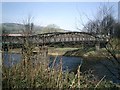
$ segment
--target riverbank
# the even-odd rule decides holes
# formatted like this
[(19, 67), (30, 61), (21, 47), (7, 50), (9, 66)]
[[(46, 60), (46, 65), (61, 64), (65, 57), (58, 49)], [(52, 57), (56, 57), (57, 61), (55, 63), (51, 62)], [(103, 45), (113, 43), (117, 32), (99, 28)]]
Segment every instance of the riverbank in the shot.
[[(112, 57), (108, 51), (104, 48), (99, 49), (101, 50), (95, 50), (94, 48), (90, 48), (88, 49), (84, 50), (86, 49), (78, 49), (70, 51), (68, 51), (63, 55), (66, 56), (74, 56), (86, 58), (88, 57), (89, 58), (90, 57), (95, 58), (99, 58)], [(113, 52), (114, 56), (115, 54), (117, 58), (120, 58), (120, 50), (115, 50), (110, 52)]]
[[(16, 53), (20, 54), (22, 49), (18, 48), (14, 49), (9, 49), (8, 54), (9, 52), (12, 53)], [(3, 50), (2, 52), (4, 52)]]
[[(54, 56), (59, 55), (60, 56), (65, 54), (66, 52), (76, 50), (80, 48), (60, 48), (48, 47), (48, 55), (53, 55)], [(15, 49), (9, 49), (9, 51), (7, 52), (14, 53), (21, 53), (21, 50), (23, 49), (17, 48)], [(5, 51), (0, 51), (3, 52)]]
[[(81, 72), (83, 72), (87, 71), (92, 70), (94, 75), (98, 77), (100, 80), (103, 76), (104, 77), (105, 74), (106, 78), (106, 79), (114, 81), (112, 80), (113, 76), (112, 74), (111, 76), (111, 74), (104, 65), (105, 64), (111, 67), (110, 68), (112, 68), (112, 67), (114, 68), (114, 66), (113, 65), (108, 59), (105, 55), (107, 55), (107, 54), (104, 50), (104, 48), (102, 51), (102, 49), (98, 51), (96, 51), (93, 49), (89, 49), (85, 50), (77, 48), (50, 48), (52, 47), (48, 48), (48, 55), (57, 56), (67, 56), (71, 59), (68, 59), (69, 64), (70, 63), (73, 63), (74, 61), (73, 59), (72, 62), (70, 62), (72, 57), (78, 57), (82, 58), (83, 62), (81, 68)], [(20, 49), (14, 49), (12, 50), (11, 50), (8, 52), (17, 53), (15, 52), (19, 53), (20, 51)], [(75, 70), (72, 71), (75, 72), (77, 71), (77, 65)], [(113, 70), (115, 69), (113, 69), (111, 69)]]
[[(115, 73), (113, 74), (117, 75), (118, 71), (116, 71), (116, 67), (113, 63), (115, 60), (114, 59), (110, 54), (110, 53), (103, 48), (99, 50), (96, 50), (92, 48), (90, 49), (85, 50), (81, 49), (77, 49), (72, 51), (68, 51), (63, 55), (66, 56), (73, 56), (80, 57), (84, 60), (83, 61), (81, 68), (81, 72), (89, 71), (93, 71), (91, 72), (100, 79), (104, 77), (105, 75), (105, 79), (108, 80), (112, 81), (116, 83), (116, 82), (120, 82), (120, 81), (117, 80), (117, 79), (112, 73)], [(116, 56), (119, 61), (120, 59), (120, 51), (114, 51), (114, 53)], [(111, 71), (113, 72), (111, 73)]]
[[(48, 47), (48, 55), (50, 55), (57, 56), (55, 55), (64, 56), (68, 56), (77, 57), (88, 58), (92, 58), (97, 59), (95, 58), (100, 59), (107, 57), (111, 57), (111, 55), (103, 48), (99, 50), (95, 50), (94, 48), (87, 49), (85, 50), (86, 49), (74, 48), (69, 48), (71, 47), (67, 48), (69, 47), (61, 48)], [(16, 49), (11, 49), (7, 52), (14, 53), (21, 53), (21, 50), (23, 49), (18, 48)], [(117, 54), (115, 54), (117, 58), (120, 58), (120, 50), (118, 51), (113, 51)], [(5, 51), (0, 51), (3, 52)]]
[(57, 56), (57, 55), (62, 56), (66, 53), (66, 52), (76, 50), (80, 48), (59, 48), (49, 47), (48, 50), (48, 55)]

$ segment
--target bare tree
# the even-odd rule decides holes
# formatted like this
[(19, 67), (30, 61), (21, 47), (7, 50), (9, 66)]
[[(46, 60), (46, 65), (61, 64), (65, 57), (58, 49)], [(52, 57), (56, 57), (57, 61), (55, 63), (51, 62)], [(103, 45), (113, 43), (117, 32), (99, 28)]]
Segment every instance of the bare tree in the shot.
[[(113, 13), (114, 15), (113, 10), (113, 6), (112, 6), (102, 5), (104, 6), (100, 6), (98, 11), (95, 17), (93, 18), (95, 19), (91, 19), (87, 16), (86, 16), (88, 20), (88, 23), (86, 24), (82, 23), (83, 26), (85, 31), (89, 32), (87, 33), (93, 33), (91, 34), (95, 33), (97, 37), (99, 35), (101, 36), (96, 38), (98, 38), (107, 39), (105, 38), (109, 37), (108, 40), (107, 44), (105, 45), (103, 45), (106, 51), (107, 55), (104, 56), (111, 62), (111, 63), (113, 67), (117, 73), (116, 73), (112, 70), (111, 69), (108, 65), (109, 64), (102, 63), (108, 70), (113, 75), (118, 79), (120, 80), (120, 62), (117, 52), (119, 52), (120, 50), (119, 45), (120, 47), (120, 40), (117, 38), (113, 37), (115, 34), (116, 33), (119, 31), (119, 24), (116, 24), (117, 20), (116, 22), (115, 19), (112, 17), (114, 16)], [(103, 55), (105, 54), (103, 53), (102, 53)]]
[(119, 22), (115, 24), (114, 33), (114, 37), (119, 38), (120, 38), (120, 22)]
[[(83, 30), (89, 33), (92, 33), (104, 35), (112, 35), (113, 33), (113, 29), (115, 22), (114, 17), (113, 19), (114, 15), (113, 17), (114, 10), (113, 12), (113, 6), (109, 6), (109, 4), (108, 6), (104, 4), (105, 5), (101, 5), (98, 9), (97, 14), (94, 16), (93, 14), (93, 18), (95, 19), (90, 19), (87, 14), (84, 13), (85, 16), (88, 20), (87, 24), (84, 23), (81, 17), (80, 20), (80, 21), (83, 26)], [(79, 29), (79, 27), (76, 28)], [(108, 4), (110, 3), (106, 3)]]
[(32, 21), (32, 17), (30, 15), (26, 21), (24, 21), (24, 28), (22, 30), (22, 35), (23, 39), (22, 37), (23, 43), (22, 50), (22, 54), (24, 62), (24, 66), (28, 66), (25, 64), (28, 63), (32, 58), (33, 51), (34, 47), (34, 44), (31, 43), (33, 42), (30, 37), (34, 34), (34, 24), (30, 21)]
[[(101, 19), (102, 17), (101, 21), (99, 18), (98, 22), (99, 20), (99, 26), (98, 30), (99, 30), (101, 35), (105, 35), (106, 36), (106, 35), (110, 37), (107, 43), (107, 45), (104, 45), (104, 47), (108, 54), (104, 56), (110, 61), (112, 65), (115, 70), (116, 71), (111, 70), (110, 66), (107, 65), (109, 64), (102, 63), (111, 73), (113, 75), (118, 79), (120, 80), (120, 61), (118, 56), (116, 55), (119, 55), (115, 53), (118, 52), (119, 52), (120, 49), (118, 47), (120, 44), (120, 42), (118, 38), (113, 37), (114, 33), (116, 32), (115, 29), (115, 25), (117, 22), (113, 17), (113, 6), (108, 7), (104, 5), (102, 9), (101, 7), (100, 14), (101, 12)], [(107, 37), (103, 37), (101, 37), (104, 39)]]
[(23, 36), (29, 36), (33, 34), (34, 34), (34, 25), (32, 21), (33, 18), (29, 15), (27, 19), (25, 20), (23, 20), (24, 28), (23, 27), (22, 32)]

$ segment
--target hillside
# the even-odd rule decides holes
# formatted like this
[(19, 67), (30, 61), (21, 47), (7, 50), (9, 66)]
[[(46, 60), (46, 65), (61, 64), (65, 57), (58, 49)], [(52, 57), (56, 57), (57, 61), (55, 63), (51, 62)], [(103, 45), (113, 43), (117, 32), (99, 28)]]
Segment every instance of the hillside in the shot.
[[(24, 28), (24, 25), (23, 24), (13, 23), (2, 23), (0, 26), (2, 26), (2, 33), (8, 34), (9, 33), (13, 33), (11, 34), (16, 33), (22, 33)], [(66, 32), (66, 30), (58, 28), (59, 27), (54, 26), (54, 24), (50, 24), (52, 25), (49, 25), (45, 27), (34, 25), (33, 33), (34, 32), (36, 34), (46, 33), (57, 32)]]

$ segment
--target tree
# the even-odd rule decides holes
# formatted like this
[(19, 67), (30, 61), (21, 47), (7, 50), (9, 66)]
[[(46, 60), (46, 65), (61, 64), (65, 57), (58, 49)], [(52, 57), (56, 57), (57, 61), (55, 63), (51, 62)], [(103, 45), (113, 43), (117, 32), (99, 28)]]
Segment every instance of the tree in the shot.
[(104, 6), (100, 6), (98, 10), (96, 15), (94, 16), (96, 17), (92, 17), (95, 19), (91, 19), (87, 16), (86, 16), (88, 20), (88, 23), (86, 25), (82, 23), (82, 24), (84, 28), (82, 29), (89, 33), (93, 33), (101, 35), (108, 35), (112, 36), (114, 32), (115, 19), (113, 17), (113, 7), (112, 6), (102, 5)]
[[(100, 62), (109, 70), (112, 75), (114, 75), (119, 81), (120, 79), (120, 61), (118, 57), (118, 53), (116, 53), (120, 51), (119, 45), (120, 47), (120, 40), (117, 38), (114, 37), (120, 37), (120, 24), (115, 22), (118, 22), (114, 19), (116, 18), (113, 18), (114, 14), (113, 16), (114, 12), (113, 14), (113, 8), (112, 6), (108, 7), (105, 5), (101, 7), (99, 7), (99, 9), (96, 15), (93, 20), (88, 17), (87, 16), (88, 20), (88, 23), (86, 25), (82, 23), (82, 24), (84, 28), (84, 30), (85, 30), (89, 33), (93, 33), (91, 34), (95, 33), (97, 36), (97, 34), (100, 35), (104, 35), (104, 37), (97, 37), (100, 38), (104, 39), (108, 38), (105, 36), (109, 36), (110, 37), (106, 45), (103, 45), (106, 51), (107, 55), (104, 56), (111, 62), (111, 63), (114, 69), (116, 70), (117, 74), (112, 70), (111, 69), (108, 64)], [(104, 55), (104, 53), (101, 54)]]
[[(23, 39), (22, 37), (23, 41), (22, 52), (22, 56), (24, 61), (24, 65), (27, 69), (28, 67), (27, 63), (31, 61), (29, 60), (32, 60), (33, 55), (33, 51), (34, 47), (35, 47), (33, 43), (32, 42), (34, 41), (31, 41), (30, 36), (34, 34), (34, 24), (30, 21), (33, 21), (31, 19), (33, 18), (29, 17), (28, 18), (25, 22), (24, 20), (24, 28), (22, 29), (22, 33)], [(21, 41), (22, 41), (22, 40), (21, 39)]]
[(87, 25), (84, 26), (84, 30), (86, 30), (86, 32), (91, 33), (99, 34), (104, 35), (109, 35), (113, 36), (114, 32), (114, 28), (115, 22), (114, 17), (113, 19), (112, 15), (107, 15), (109, 16), (105, 16), (102, 20), (95, 19), (97, 20), (92, 21), (88, 21)]
[(107, 35), (111, 35), (112, 36), (114, 32), (114, 29), (115, 21), (112, 15), (109, 15), (105, 16), (101, 22), (101, 28), (102, 26), (101, 33)]
[(58, 32), (62, 30), (59, 28), (60, 27), (54, 24), (49, 24), (51, 25), (47, 25), (45, 28), (44, 27), (42, 31), (43, 33), (47, 33)]
[(114, 33), (114, 37), (120, 39), (120, 23), (119, 22), (115, 24)]
[(24, 29), (23, 27), (22, 32), (23, 36), (28, 36), (34, 34), (34, 24), (32, 22), (32, 17), (30, 16), (28, 16), (27, 20), (24, 20)]
[(11, 32), (8, 31), (9, 29), (3, 25), (2, 26), (2, 34), (9, 34)]
[(88, 22), (84, 27), (84, 31), (89, 32), (87, 33), (92, 33), (99, 34), (100, 33), (99, 28), (99, 24), (97, 20), (95, 21), (90, 22), (92, 21), (88, 21)]

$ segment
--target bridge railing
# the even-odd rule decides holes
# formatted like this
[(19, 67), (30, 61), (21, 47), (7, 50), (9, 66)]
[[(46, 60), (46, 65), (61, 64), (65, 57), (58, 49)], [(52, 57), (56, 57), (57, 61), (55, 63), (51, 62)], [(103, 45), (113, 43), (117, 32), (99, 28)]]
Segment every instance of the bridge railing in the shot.
[[(66, 33), (52, 33), (37, 35), (30, 36), (28, 37), (29, 41), (33, 42), (31, 43), (42, 44), (53, 43), (62, 42), (66, 42), (64, 43), (71, 42), (97, 42), (95, 41), (103, 42), (107, 42), (109, 38), (108, 36), (103, 36), (97, 35), (99, 36), (91, 35), (86, 33), (74, 32), (70, 32)], [(6, 43), (14, 43), (23, 44), (24, 42), (25, 37), (23, 36), (12, 36), (14, 37), (10, 36), (4, 36), (3, 39), (3, 41), (1, 42)]]

